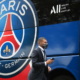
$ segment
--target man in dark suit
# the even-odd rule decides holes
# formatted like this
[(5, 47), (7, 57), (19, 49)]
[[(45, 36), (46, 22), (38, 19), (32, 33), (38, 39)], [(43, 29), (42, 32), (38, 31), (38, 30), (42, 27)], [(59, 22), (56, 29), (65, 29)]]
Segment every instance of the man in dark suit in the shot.
[(28, 75), (28, 80), (48, 80), (48, 72), (52, 71), (51, 70), (51, 68), (47, 65), (50, 64), (55, 60), (50, 59), (48, 60), (47, 61), (46, 52), (45, 54), (45, 49), (46, 49), (48, 45), (47, 40), (43, 37), (42, 37), (38, 39), (38, 44), (39, 44), (38, 48), (34, 50), (31, 56), (32, 58), (32, 67)]

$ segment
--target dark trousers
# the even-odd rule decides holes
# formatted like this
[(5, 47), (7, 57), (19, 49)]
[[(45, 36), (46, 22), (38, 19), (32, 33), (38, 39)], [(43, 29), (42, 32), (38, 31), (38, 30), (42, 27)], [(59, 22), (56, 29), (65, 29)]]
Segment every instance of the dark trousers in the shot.
[(44, 73), (43, 76), (38, 77), (34, 79), (30, 76), (28, 76), (28, 80), (47, 80), (47, 78)]

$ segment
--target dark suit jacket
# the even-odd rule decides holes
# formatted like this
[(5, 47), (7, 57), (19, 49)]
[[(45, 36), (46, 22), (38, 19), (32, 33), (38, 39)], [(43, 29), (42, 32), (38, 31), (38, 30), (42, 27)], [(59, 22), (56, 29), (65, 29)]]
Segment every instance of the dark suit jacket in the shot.
[[(44, 59), (41, 51), (40, 48), (38, 48), (34, 50), (31, 56), (32, 58), (32, 67), (30, 71), (28, 76), (28, 80), (43, 80), (41, 79), (44, 75), (48, 76), (48, 66), (45, 66)], [(46, 58), (46, 60), (47, 60), (47, 59)]]

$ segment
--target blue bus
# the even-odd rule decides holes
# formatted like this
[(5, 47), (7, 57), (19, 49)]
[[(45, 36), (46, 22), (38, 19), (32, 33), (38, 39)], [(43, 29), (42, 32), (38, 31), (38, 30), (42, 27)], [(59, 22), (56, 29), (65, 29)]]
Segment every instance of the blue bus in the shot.
[(51, 72), (49, 72), (49, 74), (50, 80), (79, 80), (79, 38), (80, 15), (80, 11), (79, 6), (80, 4), (80, 0), (0, 0), (0, 80), (27, 80), (28, 75), (31, 68), (31, 55), (33, 50), (38, 46), (37, 42), (38, 38), (43, 37), (44, 37), (47, 39), (48, 43), (49, 44), (47, 49), (46, 50), (47, 59), (54, 58), (54, 62), (48, 66), (52, 67), (51, 68)]

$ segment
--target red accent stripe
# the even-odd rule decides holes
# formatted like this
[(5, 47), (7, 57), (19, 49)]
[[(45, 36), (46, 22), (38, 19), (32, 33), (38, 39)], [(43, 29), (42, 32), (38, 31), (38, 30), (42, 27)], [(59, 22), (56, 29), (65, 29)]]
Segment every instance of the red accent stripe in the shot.
[[(11, 30), (9, 31), (13, 30), (11, 28), (11, 14), (8, 14), (7, 18), (6, 27), (5, 25), (5, 30), (3, 31)], [(12, 34), (11, 32), (10, 34)], [(6, 35), (5, 33), (4, 35)], [(8, 35), (8, 34), (7, 33), (7, 35)]]
[(27, 79), (28, 75), (28, 74), (31, 68), (30, 69), (30, 65), (28, 65), (23, 71), (14, 77), (10, 78), (0, 78), (0, 80), (29, 80)]

